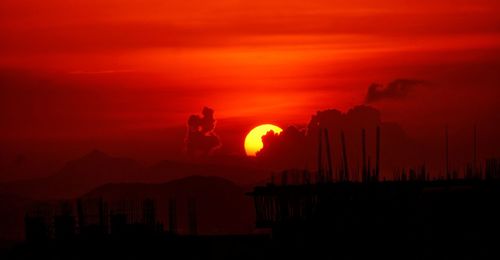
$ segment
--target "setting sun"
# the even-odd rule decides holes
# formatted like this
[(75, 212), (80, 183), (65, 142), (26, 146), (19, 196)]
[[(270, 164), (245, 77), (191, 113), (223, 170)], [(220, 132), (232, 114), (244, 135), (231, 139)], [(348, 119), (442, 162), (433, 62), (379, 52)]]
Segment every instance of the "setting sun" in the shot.
[(278, 134), (282, 132), (282, 130), (280, 127), (270, 124), (264, 124), (256, 127), (251, 130), (247, 135), (245, 139), (244, 145), (247, 156), (256, 156), (256, 153), (262, 149), (263, 147), (262, 137), (268, 133), (270, 131), (274, 132), (274, 133)]

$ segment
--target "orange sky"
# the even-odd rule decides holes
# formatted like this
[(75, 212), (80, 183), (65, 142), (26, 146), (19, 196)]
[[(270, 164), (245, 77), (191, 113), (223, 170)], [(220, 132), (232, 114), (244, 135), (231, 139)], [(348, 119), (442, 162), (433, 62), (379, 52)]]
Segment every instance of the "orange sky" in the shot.
[[(398, 78), (426, 80), (440, 87), (435, 91), (401, 104), (377, 104), (389, 120), (401, 121), (412, 133), (419, 122), (440, 122), (443, 118), (466, 123), (495, 114), (498, 109), (495, 98), (500, 96), (498, 70), (500, 66), (500, 2), (493, 0), (374, 1), (368, 0), (345, 1), (319, 0), (298, 1), (284, 0), (250, 1), (222, 0), (212, 1), (190, 0), (1, 0), (0, 6), (0, 74), (2, 97), (0, 121), (3, 139), (84, 138), (100, 138), (183, 125), (188, 115), (199, 111), (204, 104), (214, 107), (218, 119), (251, 122), (273, 122), (305, 124), (317, 109), (336, 108), (344, 110), (363, 102), (368, 86), (374, 82), (387, 83)], [(475, 106), (473, 110), (462, 102), (464, 97)]]

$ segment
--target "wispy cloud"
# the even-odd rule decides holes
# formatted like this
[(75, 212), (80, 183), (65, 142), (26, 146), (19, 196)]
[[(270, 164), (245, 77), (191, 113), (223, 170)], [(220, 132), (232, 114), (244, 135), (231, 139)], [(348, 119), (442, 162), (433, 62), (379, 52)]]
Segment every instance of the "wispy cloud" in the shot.
[(369, 86), (367, 94), (365, 99), (365, 103), (371, 103), (378, 102), (386, 100), (395, 100), (405, 98), (409, 96), (413, 92), (415, 88), (423, 86), (428, 86), (428, 82), (420, 80), (410, 79), (398, 79), (391, 82), (385, 87), (383, 85), (375, 83)]
[(70, 71), (69, 74), (111, 74), (128, 73), (135, 72), (138, 70), (131, 70), (133, 69), (127, 70), (123, 70), (100, 70), (94, 71), (80, 70)]

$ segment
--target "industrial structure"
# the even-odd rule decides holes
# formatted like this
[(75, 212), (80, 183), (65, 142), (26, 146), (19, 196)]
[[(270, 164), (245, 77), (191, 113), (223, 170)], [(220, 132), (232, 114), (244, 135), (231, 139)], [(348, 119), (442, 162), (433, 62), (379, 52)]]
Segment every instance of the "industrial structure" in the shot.
[[(100, 199), (78, 199), (74, 201), (66, 201), (54, 203), (43, 203), (34, 205), (25, 215), (25, 231), (27, 241), (33, 241), (56, 240), (61, 241), (75, 239), (91, 239), (107, 237), (121, 238), (134, 237), (148, 237), (165, 234), (173, 236), (177, 235), (177, 211), (175, 199), (170, 199), (168, 205), (168, 219), (160, 221), (157, 216), (155, 200), (147, 199), (140, 201), (126, 201), (114, 202), (110, 204)], [(196, 201), (190, 198), (188, 215), (189, 221), (189, 235), (197, 235)], [(164, 230), (164, 223), (168, 223), (168, 229)]]
[[(366, 129), (360, 130), (362, 166), (360, 170), (350, 170), (345, 133), (340, 131), (341, 159), (337, 167), (333, 164), (330, 143), (331, 136), (327, 129), (321, 129), (319, 133), (317, 171), (283, 171), (278, 181), (274, 176), (266, 185), (255, 187), (248, 195), (254, 198), (256, 229), (270, 229), (269, 236), (257, 236), (250, 234), (239, 236), (201, 236), (198, 232), (196, 199), (187, 199), (187, 233), (179, 236), (177, 202), (174, 198), (167, 200), (167, 220), (159, 221), (156, 202), (149, 199), (138, 201), (107, 202), (101, 198), (61, 202), (55, 205), (47, 203), (37, 205), (25, 215), (27, 242), (53, 241), (58, 242), (72, 241), (77, 245), (97, 251), (102, 249), (99, 241), (104, 241), (107, 252), (114, 252), (119, 248), (127, 258), (128, 250), (136, 252), (141, 259), (145, 251), (155, 257), (159, 254), (205, 259), (207, 255), (227, 256), (225, 251), (233, 249), (231, 259), (245, 257), (249, 259), (288, 259), (321, 258), (325, 255), (336, 256), (392, 256), (416, 259), (432, 257), (441, 259), (452, 254), (456, 256), (468, 255), (481, 258), (478, 250), (489, 257), (499, 240), (497, 235), (500, 231), (500, 212), (497, 207), (500, 203), (500, 159), (486, 159), (483, 164), (477, 159), (476, 129), (474, 133), (474, 153), (473, 160), (460, 175), (449, 166), (448, 129), (445, 130), (445, 178), (431, 178), (426, 166), (395, 171), (392, 178), (381, 177), (381, 129), (377, 127), (375, 133), (375, 160), (373, 165), (366, 149)], [(163, 250), (166, 245), (170, 251)]]
[[(427, 169), (424, 165), (415, 169), (403, 170), (395, 172), (392, 179), (381, 178), (380, 163), (381, 132), (378, 126), (375, 133), (376, 141), (376, 153), (374, 167), (366, 151), (366, 129), (361, 129), (361, 145), (362, 165), (360, 179), (349, 172), (344, 133), (340, 134), (342, 158), (336, 172), (333, 167), (328, 130), (324, 129), (319, 132), (318, 154), (318, 165), (316, 174), (305, 171), (286, 171), (281, 174), (281, 181), (276, 181), (273, 177), (267, 185), (256, 187), (250, 194), (254, 199), (256, 214), (256, 226), (260, 228), (271, 229), (274, 239), (292, 245), (321, 251), (321, 246), (328, 248), (328, 244), (336, 244), (340, 250), (360, 246), (374, 250), (388, 243), (393, 243), (399, 247), (414, 250), (418, 247), (424, 248), (426, 243), (454, 244), (458, 241), (476, 242), (500, 232), (500, 214), (497, 208), (500, 203), (500, 159), (489, 159), (481, 166), (477, 161), (476, 137), (474, 135), (474, 162), (467, 167), (462, 175), (449, 169), (448, 134), (446, 129), (446, 149), (445, 153), (446, 167), (446, 178), (430, 178)], [(324, 161), (326, 151), (326, 164)]]

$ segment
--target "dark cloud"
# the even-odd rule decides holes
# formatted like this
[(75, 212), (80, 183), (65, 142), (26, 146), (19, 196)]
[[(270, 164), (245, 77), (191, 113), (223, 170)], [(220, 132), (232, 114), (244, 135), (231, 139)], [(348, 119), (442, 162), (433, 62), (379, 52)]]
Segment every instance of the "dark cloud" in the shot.
[(220, 142), (218, 137), (215, 132), (215, 127), (216, 121), (214, 117), (214, 110), (205, 106), (202, 111), (202, 115), (191, 115), (188, 120), (188, 127), (186, 139), (186, 149), (189, 156), (193, 157), (197, 157), (209, 155), (212, 151), (220, 146)]
[(294, 126), (290, 126), (279, 134), (269, 131), (262, 139), (264, 145), (261, 151), (257, 152), (257, 156), (279, 168), (303, 168), (304, 152), (304, 148), (307, 147), (308, 143), (305, 130), (300, 130)]
[(398, 79), (391, 82), (385, 87), (383, 85), (375, 83), (369, 86), (367, 94), (365, 99), (365, 103), (371, 103), (378, 102), (384, 100), (392, 100), (404, 98), (408, 96), (416, 87), (423, 86), (429, 84), (426, 82), (421, 80), (407, 79)]
[(395, 123), (382, 121), (380, 111), (372, 107), (366, 106), (357, 106), (344, 113), (335, 109), (331, 109), (320, 111), (313, 115), (306, 129), (300, 130), (295, 127), (289, 127), (280, 134), (269, 133), (263, 137), (264, 148), (257, 154), (257, 158), (267, 163), (275, 169), (302, 169), (317, 170), (318, 135), (320, 131), (328, 130), (333, 162), (336, 172), (341, 166), (341, 131), (345, 134), (349, 167), (352, 173), (358, 172), (361, 166), (361, 129), (366, 129), (368, 156), (375, 159), (375, 130), (378, 125), (381, 129), (382, 146), (381, 151), (382, 168), (387, 175), (396, 168), (411, 165), (413, 143), (400, 126)]

